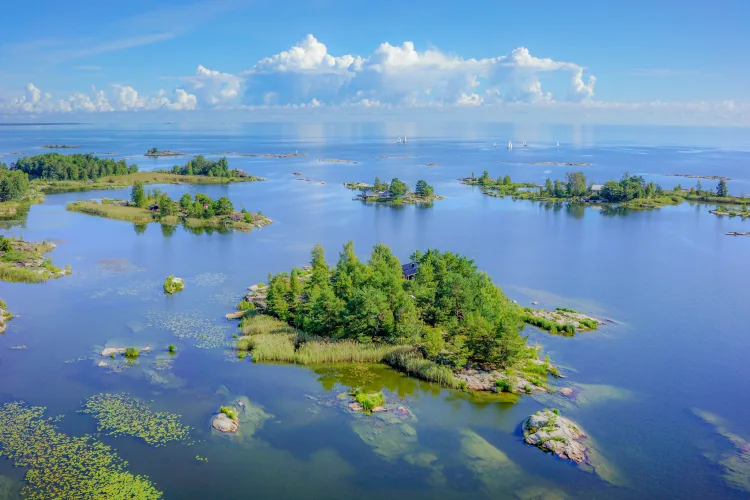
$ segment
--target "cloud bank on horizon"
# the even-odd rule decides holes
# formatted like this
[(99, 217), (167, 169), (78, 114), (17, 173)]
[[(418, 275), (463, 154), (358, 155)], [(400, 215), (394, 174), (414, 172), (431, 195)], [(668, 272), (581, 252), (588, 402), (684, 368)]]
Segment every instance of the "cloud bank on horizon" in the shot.
[[(9, 114), (82, 113), (152, 110), (243, 109), (290, 109), (327, 107), (394, 108), (424, 107), (428, 108), (514, 106), (527, 106), (599, 109), (635, 109), (693, 111), (745, 116), (749, 109), (746, 104), (727, 101), (712, 103), (623, 103), (594, 101), (596, 77), (581, 64), (537, 57), (524, 47), (517, 47), (505, 55), (482, 59), (466, 58), (436, 49), (417, 50), (411, 41), (394, 46), (387, 42), (381, 44), (368, 56), (330, 54), (326, 45), (310, 34), (287, 50), (260, 60), (249, 69), (238, 74), (225, 73), (199, 65), (192, 76), (169, 77), (179, 82), (171, 91), (161, 90), (154, 95), (143, 95), (130, 85), (112, 84), (107, 91), (93, 87), (87, 92), (78, 92), (66, 97), (54, 96), (29, 82), (23, 95), (0, 101), (0, 112)], [(555, 89), (554, 95), (548, 88), (551, 84)]]

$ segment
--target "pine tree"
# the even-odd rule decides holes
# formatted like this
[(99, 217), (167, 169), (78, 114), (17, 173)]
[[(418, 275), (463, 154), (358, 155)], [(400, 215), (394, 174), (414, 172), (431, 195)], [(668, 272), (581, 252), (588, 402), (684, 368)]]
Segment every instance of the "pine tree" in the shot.
[(724, 197), (728, 196), (728, 190), (726, 182), (724, 179), (721, 179), (718, 184), (717, 187), (717, 196), (722, 197)]

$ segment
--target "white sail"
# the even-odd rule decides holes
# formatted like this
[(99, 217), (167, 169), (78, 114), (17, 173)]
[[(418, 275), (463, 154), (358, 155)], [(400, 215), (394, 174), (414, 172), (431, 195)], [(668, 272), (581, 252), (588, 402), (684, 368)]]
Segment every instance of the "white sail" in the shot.
[(401, 144), (399, 143), (402, 143), (402, 140), (400, 136), (399, 135), (397, 142), (397, 143)]
[(493, 142), (493, 148), (496, 148), (497, 146), (496, 142)]
[(508, 144), (507, 150), (508, 148), (508, 150), (512, 150), (513, 148), (512, 141), (509, 141)]
[(560, 144), (558, 140), (557, 143), (556, 147), (560, 148), (558, 147), (560, 147)]
[(409, 142), (407, 140), (407, 138), (405, 135), (404, 138), (403, 142), (405, 143)]

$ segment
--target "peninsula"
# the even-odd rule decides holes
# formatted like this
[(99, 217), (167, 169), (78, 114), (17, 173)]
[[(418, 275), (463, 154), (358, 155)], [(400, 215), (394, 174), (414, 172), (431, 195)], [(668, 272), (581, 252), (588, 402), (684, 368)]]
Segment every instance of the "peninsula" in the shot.
[(353, 199), (359, 201), (379, 203), (400, 204), (430, 204), (434, 201), (444, 199), (434, 193), (434, 188), (423, 180), (417, 181), (414, 191), (410, 191), (409, 186), (397, 178), (393, 178), (390, 183), (384, 183), (380, 181), (379, 177), (376, 177), (373, 184), (369, 184), (361, 182), (345, 182), (344, 186), (352, 190), (358, 190), (361, 192)]
[(271, 276), (269, 285), (254, 285), (237, 308), (246, 312), (239, 325), (243, 334), (235, 346), (242, 358), (247, 350), (258, 362), (293, 362), (303, 364), (327, 362), (383, 362), (409, 375), (449, 387), (502, 392), (528, 393), (547, 390), (548, 374), (559, 376), (557, 369), (546, 359), (539, 359), (537, 348), (528, 345), (521, 333), (524, 326), (522, 310), (465, 256), (433, 250), (413, 253), (410, 264), (402, 265), (387, 246), (379, 244), (374, 247), (367, 263), (358, 260), (352, 242), (347, 242), (335, 267), (328, 267), (321, 245), (313, 246), (310, 266)]
[(32, 183), (34, 188), (42, 192), (53, 193), (107, 189), (119, 189), (139, 183), (149, 184), (186, 183), (221, 183), (261, 181), (265, 179), (248, 174), (239, 169), (230, 169), (226, 157), (213, 162), (200, 155), (190, 160), (182, 167), (176, 165), (169, 171), (162, 170), (147, 172), (139, 172), (137, 165), (128, 165), (124, 159), (116, 161), (110, 158), (102, 158), (89, 154), (72, 154), (49, 153), (41, 155), (21, 158), (11, 165), (10, 170), (23, 172)]
[(0, 236), (0, 280), (4, 281), (15, 282), (38, 283), (68, 275), (72, 272), (68, 265), (64, 270), (54, 266), (51, 260), (42, 255), (51, 251), (57, 246), (50, 242), (28, 242), (21, 239)]
[(271, 224), (272, 220), (260, 213), (252, 213), (244, 210), (237, 212), (229, 199), (225, 197), (213, 201), (209, 196), (199, 193), (194, 197), (186, 193), (179, 201), (173, 200), (165, 193), (156, 188), (152, 191), (146, 192), (142, 184), (136, 183), (132, 189), (130, 200), (107, 199), (72, 202), (66, 206), (67, 210), (80, 213), (141, 224), (156, 222), (169, 226), (181, 224), (193, 229), (210, 228), (245, 231)]

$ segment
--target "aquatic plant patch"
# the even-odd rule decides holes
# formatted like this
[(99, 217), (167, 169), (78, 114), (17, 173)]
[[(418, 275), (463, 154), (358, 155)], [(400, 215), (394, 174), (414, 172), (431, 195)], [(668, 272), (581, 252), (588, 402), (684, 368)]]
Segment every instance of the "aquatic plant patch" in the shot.
[(194, 312), (176, 312), (160, 310), (153, 310), (145, 313), (148, 327), (153, 327), (171, 331), (177, 337), (183, 339), (191, 339), (195, 341), (195, 346), (199, 348), (214, 348), (221, 347), (227, 344), (227, 340), (231, 335), (231, 327), (226, 325), (220, 326)]
[(13, 402), (0, 406), (0, 444), (3, 456), (13, 461), (15, 466), (28, 468), (25, 478), (26, 483), (22, 490), (23, 497), (34, 500), (50, 499), (113, 498), (127, 498), (148, 500), (161, 498), (162, 494), (146, 476), (134, 475), (127, 471), (127, 463), (115, 454), (110, 447), (88, 436), (71, 437), (57, 431), (53, 418), (44, 418), (44, 407), (28, 406), (22, 402)]
[(128, 435), (142, 439), (147, 443), (154, 446), (160, 446), (172, 441), (189, 441), (191, 428), (180, 423), (180, 416), (167, 412), (156, 412), (151, 409), (151, 405), (124, 394), (111, 394), (107, 393), (93, 396), (86, 401), (82, 413), (92, 415), (98, 422), (97, 429), (113, 436)]

